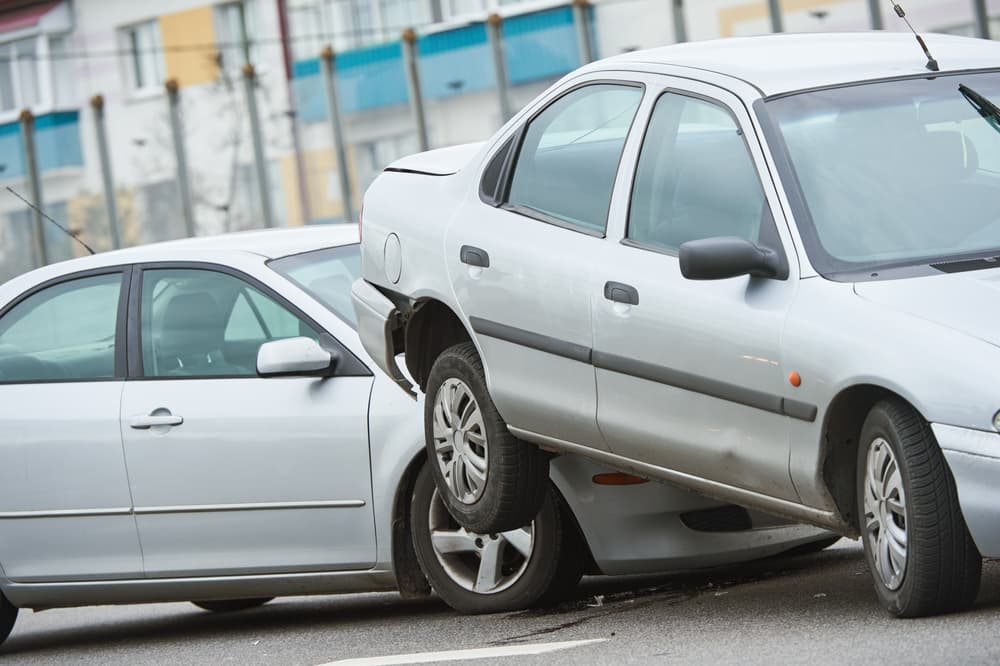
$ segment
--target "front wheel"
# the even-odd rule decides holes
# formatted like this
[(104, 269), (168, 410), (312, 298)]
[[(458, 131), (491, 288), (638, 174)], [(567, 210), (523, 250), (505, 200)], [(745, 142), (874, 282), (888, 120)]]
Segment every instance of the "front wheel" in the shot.
[(272, 600), (273, 596), (268, 598), (260, 598), (221, 600), (197, 601), (190, 602), (199, 607), (210, 612), (221, 613), (232, 612), (250, 609), (261, 606)]
[(19, 610), (14, 606), (0, 593), (0, 645), (4, 642), (12, 630), (16, 620)]
[(413, 544), (421, 567), (436, 592), (449, 606), (462, 613), (490, 613), (525, 609), (538, 601), (555, 583), (563, 545), (564, 524), (551, 491), (547, 491), (541, 509), (532, 521), (517, 529), (491, 534), (470, 532), (456, 522), (442, 502), (431, 475), (429, 465), (425, 465), (416, 479), (411, 506), (411, 525)]
[(458, 522), (471, 531), (479, 533), (497, 533), (517, 529), (532, 521), (541, 507), (549, 487), (549, 457), (538, 448), (517, 440), (509, 431), (489, 395), (482, 362), (474, 345), (470, 342), (455, 345), (445, 350), (434, 362), (427, 382), (424, 419), (427, 455), (441, 499)]
[(958, 611), (970, 607), (976, 598), (980, 582), (982, 559), (969, 533), (961, 511), (954, 481), (941, 451), (927, 423), (912, 407), (900, 400), (887, 400), (874, 405), (863, 426), (857, 460), (859, 518), (865, 557), (872, 574), (877, 595), (885, 608), (897, 617), (917, 617)]

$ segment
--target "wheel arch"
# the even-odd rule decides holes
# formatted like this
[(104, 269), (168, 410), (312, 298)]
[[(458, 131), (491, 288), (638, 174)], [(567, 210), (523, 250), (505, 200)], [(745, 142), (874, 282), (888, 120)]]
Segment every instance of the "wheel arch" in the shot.
[(897, 399), (905, 402), (924, 418), (921, 410), (906, 397), (886, 387), (872, 383), (861, 383), (844, 388), (832, 400), (823, 420), (821, 440), (822, 445), (821, 464), (822, 478), (843, 520), (852, 530), (852, 535), (856, 535), (858, 514), (857, 499), (857, 455), (861, 432), (865, 419), (875, 404), (884, 399)]
[(426, 461), (426, 453), (422, 450), (417, 453), (406, 467), (400, 478), (393, 501), (391, 532), (392, 556), (393, 569), (398, 589), (403, 598), (417, 598), (429, 596), (431, 592), (430, 585), (419, 563), (413, 546), (410, 519), (410, 511), (416, 478)]
[(404, 346), (407, 369), (422, 391), (426, 389), (427, 380), (435, 360), (446, 349), (456, 344), (474, 341), (459, 316), (449, 306), (439, 300), (428, 298), (414, 304), (406, 325), (404, 336)]

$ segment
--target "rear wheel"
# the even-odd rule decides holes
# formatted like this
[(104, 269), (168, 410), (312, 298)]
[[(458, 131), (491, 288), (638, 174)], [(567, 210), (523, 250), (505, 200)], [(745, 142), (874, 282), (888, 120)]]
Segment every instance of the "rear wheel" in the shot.
[(517, 529), (531, 522), (540, 509), (548, 491), (548, 456), (538, 448), (519, 441), (508, 430), (488, 392), (482, 362), (472, 342), (455, 345), (447, 349), (436, 359), (428, 378), (425, 405), (425, 435), (428, 458), (441, 499), (458, 522), (470, 531), (481, 533), (496, 533)]
[(557, 574), (563, 543), (563, 521), (550, 491), (546, 493), (541, 509), (532, 521), (522, 527), (498, 533), (477, 533), (466, 530), (450, 514), (442, 502), (427, 465), (421, 471), (416, 481), (411, 506), (411, 527), (414, 548), (421, 566), (435, 591), (449, 606), (463, 613), (489, 613), (524, 609), (538, 601), (558, 579)]
[(0, 645), (4, 642), (11, 632), (16, 620), (18, 613), (18, 608), (14, 606), (0, 593)]
[(273, 599), (273, 596), (268, 598), (235, 599), (229, 600), (192, 601), (192, 603), (202, 609), (212, 612), (220, 613), (240, 611), (258, 607), (265, 604)]
[(964, 522), (953, 478), (929, 426), (914, 409), (901, 400), (886, 400), (875, 405), (863, 425), (857, 463), (859, 517), (865, 556), (873, 577), (876, 592), (882, 604), (890, 613), (899, 617), (916, 617), (958, 611), (972, 606), (978, 592), (982, 560)]

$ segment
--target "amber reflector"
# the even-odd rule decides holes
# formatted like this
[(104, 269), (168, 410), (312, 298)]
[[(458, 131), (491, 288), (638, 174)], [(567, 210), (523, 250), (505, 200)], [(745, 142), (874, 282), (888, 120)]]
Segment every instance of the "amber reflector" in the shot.
[(595, 484), (602, 485), (635, 485), (648, 482), (648, 479), (620, 472), (612, 472), (608, 473), (603, 473), (595, 475), (592, 480)]

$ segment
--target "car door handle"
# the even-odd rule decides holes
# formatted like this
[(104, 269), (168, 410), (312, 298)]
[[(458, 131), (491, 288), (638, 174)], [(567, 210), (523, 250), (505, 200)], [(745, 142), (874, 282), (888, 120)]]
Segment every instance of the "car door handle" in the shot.
[(147, 429), (151, 427), (162, 426), (177, 426), (183, 424), (184, 420), (183, 417), (176, 415), (138, 415), (130, 418), (129, 423), (130, 427), (136, 429)]
[(461, 262), (471, 266), (486, 268), (490, 267), (490, 261), (489, 254), (484, 250), (480, 248), (468, 245), (463, 245), (460, 250), (460, 258)]
[(609, 281), (605, 283), (604, 292), (604, 297), (610, 301), (632, 305), (639, 305), (639, 299), (638, 291), (631, 285), (613, 281)]

